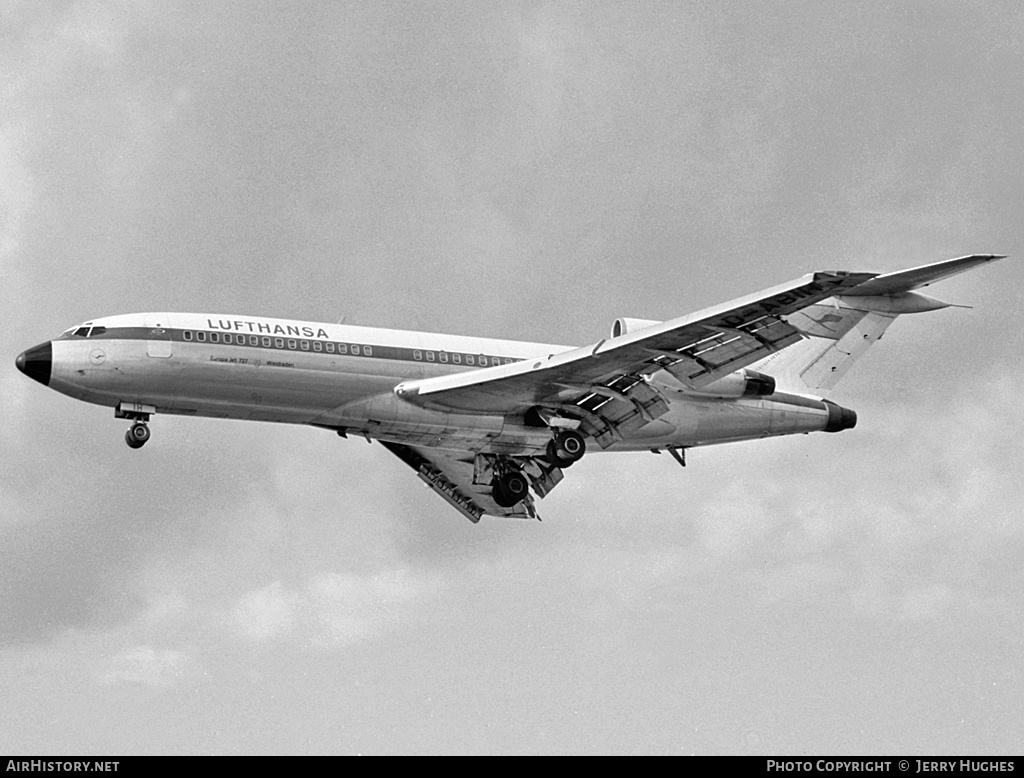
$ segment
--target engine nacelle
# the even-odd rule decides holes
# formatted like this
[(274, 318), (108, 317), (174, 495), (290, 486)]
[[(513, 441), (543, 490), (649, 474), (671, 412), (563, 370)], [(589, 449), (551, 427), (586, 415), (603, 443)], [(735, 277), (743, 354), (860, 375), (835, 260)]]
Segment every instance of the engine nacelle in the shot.
[(613, 323), (610, 337), (613, 338), (663, 323), (662, 321), (630, 318), (617, 318)]
[(835, 403), (828, 400), (823, 400), (828, 412), (827, 424), (824, 431), (829, 432), (836, 432), (855, 427), (857, 422), (857, 415), (855, 411), (840, 406)]
[(695, 391), (700, 394), (705, 394), (723, 397), (760, 397), (774, 394), (776, 387), (776, 382), (773, 377), (746, 368), (725, 376)]

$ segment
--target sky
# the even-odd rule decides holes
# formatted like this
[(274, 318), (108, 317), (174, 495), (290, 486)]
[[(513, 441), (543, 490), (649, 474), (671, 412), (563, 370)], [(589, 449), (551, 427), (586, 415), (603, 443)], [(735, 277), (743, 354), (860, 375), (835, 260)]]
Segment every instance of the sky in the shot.
[[(530, 2), (9, 2), (0, 6), (0, 438), (0, 752), (51, 754), (609, 753), (614, 754), (1020, 754), (1024, 724), (1024, 517), (1020, 491), (1024, 336), (1013, 316), (1023, 308), (1024, 10), (1015, 2)], [(823, 269), (891, 271), (971, 253), (1001, 253), (1010, 258), (943, 282), (928, 292), (970, 308), (901, 317), (830, 396), (860, 414), (855, 430), (691, 450), (685, 471), (666, 455), (588, 455), (539, 506), (544, 521), (464, 520), (382, 447), (310, 428), (155, 416), (147, 447), (130, 451), (111, 412), (49, 391), (14, 370), (16, 354), (90, 318), (145, 310), (246, 314), (582, 345), (604, 338), (616, 316), (670, 319)]]

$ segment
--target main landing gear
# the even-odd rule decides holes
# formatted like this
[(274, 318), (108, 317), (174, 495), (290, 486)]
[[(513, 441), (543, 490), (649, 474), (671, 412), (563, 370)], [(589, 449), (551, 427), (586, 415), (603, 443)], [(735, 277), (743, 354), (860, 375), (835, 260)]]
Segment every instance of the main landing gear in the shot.
[(526, 498), (529, 492), (529, 485), (527, 477), (520, 470), (509, 470), (496, 476), (492, 482), (492, 495), (496, 503), (501, 507), (510, 508)]
[(511, 456), (477, 453), (474, 465), (474, 485), (490, 484), (493, 501), (502, 508), (512, 508), (520, 503), (525, 503), (525, 510), (532, 516), (536, 515), (530, 495), (531, 487), (538, 497), (543, 498), (562, 478), (561, 470), (579, 460), (585, 454), (586, 444), (583, 435), (576, 430), (563, 428), (553, 430), (554, 435), (547, 445), (545, 454), (539, 457), (537, 453), (528, 456)]
[(572, 465), (584, 455), (586, 448), (585, 439), (578, 431), (567, 429), (556, 433), (553, 439), (548, 443), (546, 452), (548, 461), (555, 466), (563, 469)]

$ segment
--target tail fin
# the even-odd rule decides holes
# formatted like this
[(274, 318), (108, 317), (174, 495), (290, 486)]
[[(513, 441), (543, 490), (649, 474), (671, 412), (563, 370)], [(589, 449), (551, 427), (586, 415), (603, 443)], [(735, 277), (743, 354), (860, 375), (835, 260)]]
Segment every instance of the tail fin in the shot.
[(806, 338), (754, 364), (753, 368), (773, 376), (779, 389), (792, 392), (822, 394), (832, 389), (860, 357), (880, 338), (898, 315), (941, 309), (952, 305), (913, 291), (941, 279), (1003, 257), (996, 255), (973, 255), (898, 272), (880, 275), (850, 290), (785, 317), (788, 322)]
[(753, 368), (774, 377), (779, 390), (804, 394), (822, 394), (832, 389), (869, 347), (878, 340), (897, 315), (856, 309), (842, 305), (836, 297), (786, 318), (804, 335), (805, 339), (756, 363)]

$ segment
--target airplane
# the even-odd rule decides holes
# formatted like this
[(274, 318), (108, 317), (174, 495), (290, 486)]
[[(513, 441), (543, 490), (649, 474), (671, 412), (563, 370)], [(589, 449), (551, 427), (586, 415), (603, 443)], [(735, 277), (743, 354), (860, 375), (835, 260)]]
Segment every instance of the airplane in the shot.
[(155, 413), (302, 424), (379, 441), (461, 514), (476, 524), (483, 516), (540, 519), (534, 500), (545, 497), (586, 452), (666, 451), (684, 466), (687, 448), (818, 431), (834, 433), (855, 427), (857, 414), (824, 397), (899, 315), (931, 311), (951, 306), (914, 290), (998, 259), (1002, 255), (972, 255), (892, 273), (823, 271), (670, 321), (616, 318), (608, 337), (581, 348), (565, 346), (238, 315), (146, 312), (91, 319), (17, 356), (16, 367), (35, 381), (78, 400), (114, 408), (114, 417), (132, 422), (124, 439), (135, 450), (151, 439), (148, 423)]

